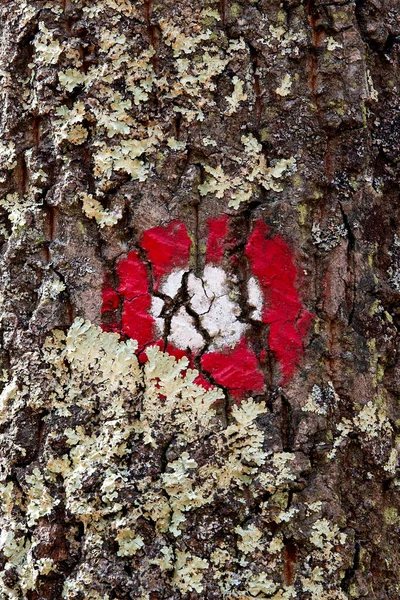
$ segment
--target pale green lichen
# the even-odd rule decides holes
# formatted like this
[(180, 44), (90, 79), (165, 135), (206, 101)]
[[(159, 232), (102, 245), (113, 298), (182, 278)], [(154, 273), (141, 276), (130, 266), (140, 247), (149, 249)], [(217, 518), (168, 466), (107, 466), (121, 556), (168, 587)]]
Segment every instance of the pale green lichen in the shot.
[(119, 547), (117, 554), (120, 556), (133, 556), (139, 549), (143, 547), (144, 541), (142, 537), (137, 535), (131, 530), (126, 528), (121, 528), (118, 532), (116, 539), (118, 543)]
[(28, 485), (28, 490), (27, 495), (28, 503), (26, 509), (27, 521), (27, 525), (30, 526), (37, 523), (38, 519), (43, 516), (50, 514), (53, 509), (59, 502), (59, 500), (53, 501), (49, 491), (45, 483), (43, 475), (39, 469), (35, 467), (31, 475), (26, 475), (25, 480)]
[(87, 217), (94, 218), (100, 227), (111, 226), (115, 225), (122, 217), (122, 210), (112, 211), (103, 208), (99, 201), (95, 199), (92, 195), (84, 193), (80, 193), (80, 197), (82, 201), (82, 208)]
[(225, 97), (230, 107), (227, 113), (229, 116), (237, 111), (239, 107), (241, 102), (245, 101), (247, 99), (247, 95), (244, 91), (244, 82), (236, 76), (232, 77), (232, 82), (234, 86), (233, 92), (231, 96)]
[(393, 429), (386, 412), (384, 404), (377, 395), (375, 402), (369, 401), (360, 409), (356, 413), (351, 419), (345, 417), (336, 425), (336, 429), (339, 433), (327, 455), (328, 459), (333, 459), (336, 455), (340, 447), (344, 446), (348, 443), (350, 434), (356, 432), (359, 434), (362, 445), (366, 446), (372, 450), (376, 458), (377, 463), (387, 470), (395, 468), (393, 464), (397, 450), (393, 446)]
[(289, 95), (291, 91), (292, 83), (292, 78), (290, 74), (285, 74), (285, 75), (282, 80), (280, 86), (275, 89), (276, 94), (281, 95), (279, 96), (285, 97)]
[[(11, 141), (7, 143), (0, 142), (0, 167), (1, 171), (5, 171), (14, 169), (17, 163), (16, 160), (16, 155), (15, 146), (14, 142)], [(0, 182), (5, 182), (5, 175), (0, 177)]]
[(195, 591), (199, 593), (203, 591), (203, 586), (201, 582), (203, 577), (203, 571), (208, 569), (209, 566), (208, 561), (184, 552), (177, 551), (173, 579), (172, 581), (175, 587), (176, 587), (184, 594), (191, 591)]
[(76, 87), (84, 84), (85, 80), (85, 74), (77, 69), (68, 69), (64, 72), (60, 72), (58, 73), (61, 86), (69, 92), (70, 92)]
[(253, 185), (261, 185), (264, 189), (279, 192), (284, 189), (278, 181), (283, 177), (291, 174), (296, 168), (296, 161), (294, 157), (279, 160), (272, 166), (268, 167), (262, 149), (262, 145), (251, 134), (240, 137), (244, 148), (244, 154), (240, 156), (234, 156), (230, 158), (239, 165), (238, 174), (233, 176), (229, 173), (225, 173), (221, 165), (214, 167), (205, 164), (205, 170), (208, 175), (205, 182), (197, 186), (201, 195), (214, 194), (218, 198), (222, 198), (227, 194), (230, 198), (229, 206), (238, 209), (241, 203), (249, 201), (254, 192)]
[(340, 49), (343, 48), (343, 45), (332, 37), (330, 36), (326, 38), (326, 42), (328, 51), (332, 51), (336, 49)]
[[(301, 513), (301, 505), (289, 501), (289, 489), (309, 463), (301, 453), (272, 451), (265, 446), (265, 434), (256, 421), (268, 412), (264, 403), (250, 398), (232, 407), (227, 425), (219, 419), (216, 402), (224, 399), (224, 392), (216, 387), (207, 390), (196, 383), (197, 371), (190, 368), (187, 357), (178, 360), (154, 346), (146, 349), (147, 361), (141, 366), (136, 356), (137, 344), (134, 340), (121, 341), (117, 334), (105, 332), (87, 321), (76, 319), (67, 333), (55, 331), (45, 342), (41, 356), (29, 356), (30, 364), (42, 360), (40, 371), (30, 368), (14, 374), (6, 384), (2, 394), (3, 422), (9, 422), (23, 405), (46, 412), (44, 420), (49, 430), (46, 435), (41, 467), (35, 465), (26, 475), (26, 494), (22, 495), (6, 477), (9, 471), (8, 458), (3, 459), (0, 522), (3, 531), (0, 542), (9, 565), (17, 569), (19, 590), (33, 589), (40, 575), (53, 570), (53, 564), (36, 559), (31, 549), (31, 530), (41, 518), (53, 518), (61, 497), (71, 519), (84, 526), (84, 547), (89, 554), (65, 580), (63, 598), (77, 600), (83, 592), (87, 598), (97, 598), (95, 575), (88, 556), (101, 552), (106, 540), (114, 540), (120, 560), (141, 560), (148, 544), (154, 544), (147, 564), (153, 565), (179, 594), (204, 593), (204, 575), (212, 573), (223, 598), (238, 599), (268, 596), (278, 599), (296, 597), (292, 587), (284, 585), (276, 575), (282, 571), (285, 542), (281, 530), (272, 535), (267, 523), (282, 528), (293, 525)], [(248, 497), (259, 503), (259, 510), (251, 522), (236, 521), (227, 532), (228, 536), (206, 558), (182, 545), (199, 509), (213, 508), (216, 498), (227, 505), (235, 498), (246, 505)], [(337, 547), (342, 547), (347, 536), (334, 523), (320, 517), (321, 503), (304, 507), (315, 521), (311, 531), (310, 543), (323, 573), (334, 574), (342, 568), (343, 560)], [(157, 453), (172, 441), (163, 469), (137, 478), (132, 475), (131, 453), (136, 447)], [(300, 574), (303, 592), (320, 589), (319, 577), (305, 565)], [(374, 414), (360, 412), (359, 418), (349, 424), (363, 432), (373, 419), (376, 426), (384, 427)], [(150, 542), (140, 525), (144, 520), (153, 532)], [(46, 383), (46, 392), (36, 382), (36, 371)], [(63, 452), (53, 451), (63, 440)], [(228, 541), (234, 535), (234, 555)], [(59, 494), (54, 497), (49, 491), (56, 488)], [(198, 461), (204, 451), (208, 459)], [(268, 500), (262, 499), (267, 490), (270, 495)], [(13, 515), (17, 504), (19, 515)]]
[(55, 111), (55, 115), (60, 118), (56, 121), (55, 138), (56, 143), (59, 145), (65, 140), (77, 145), (84, 143), (88, 135), (88, 131), (82, 124), (86, 116), (86, 111), (85, 106), (82, 101), (77, 101), (70, 110), (65, 106), (58, 107)]
[[(161, 41), (172, 54), (171, 70), (156, 75), (154, 67), (157, 56), (155, 48), (147, 42), (138, 50), (136, 36), (127, 36), (120, 23), (122, 15), (138, 19), (138, 10), (127, 0), (114, 0), (110, 3), (98, 2), (95, 7), (83, 6), (86, 18), (98, 21), (99, 26), (90, 45), (91, 51), (100, 53), (101, 61), (84, 68), (82, 54), (71, 37), (60, 42), (42, 21), (34, 41), (35, 52), (32, 64), (32, 90), (27, 90), (26, 107), (36, 112), (41, 101), (35, 89), (37, 72), (45, 65), (50, 67), (62, 61), (62, 70), (56, 69), (61, 94), (75, 92), (78, 86), (81, 90), (78, 101), (58, 104), (52, 116), (52, 135), (60, 153), (65, 153), (65, 143), (80, 146), (90, 139), (93, 150), (92, 162), (96, 189), (91, 191), (94, 198), (109, 188), (111, 179), (120, 173), (142, 183), (155, 174), (160, 164), (170, 152), (187, 151), (186, 142), (172, 137), (165, 125), (177, 112), (184, 122), (203, 122), (216, 106), (217, 80), (226, 70), (231, 62), (239, 57), (248, 58), (249, 49), (243, 38), (227, 39), (223, 31), (215, 30), (214, 26), (221, 18), (214, 6), (192, 10), (192, 19), (188, 22), (179, 18), (173, 21), (163, 18), (159, 19)], [(231, 208), (237, 208), (251, 199), (259, 184), (267, 190), (282, 191), (279, 179), (288, 176), (295, 168), (294, 158), (277, 160), (267, 167), (263, 153), (253, 144), (249, 152), (250, 134), (241, 138), (245, 149), (234, 156), (234, 174), (227, 172), (223, 164), (209, 164), (204, 159), (204, 167), (208, 177), (199, 188), (201, 195), (216, 194), (217, 198), (228, 195)], [(226, 117), (233, 116), (244, 102), (251, 99), (248, 84), (252, 77), (251, 70), (232, 77), (233, 90), (231, 95), (226, 97)], [(152, 94), (157, 94), (159, 107), (165, 107), (166, 114), (157, 113), (148, 124), (144, 125), (139, 111), (150, 99)], [(109, 15), (111, 27), (102, 25), (101, 16), (105, 9)], [(285, 43), (292, 43), (296, 39), (283, 28)], [(286, 81), (285, 90), (291, 86)]]
[[(8, 217), (12, 224), (12, 230), (14, 233), (18, 232), (21, 228), (25, 227), (27, 222), (27, 213), (36, 207), (36, 203), (34, 197), (30, 196), (20, 196), (17, 192), (12, 194), (8, 194), (3, 198), (0, 199), (0, 207), (2, 207), (8, 212)], [(31, 190), (32, 193), (35, 189)]]
[(33, 43), (35, 50), (34, 60), (39, 64), (43, 63), (49, 65), (57, 63), (62, 52), (63, 48), (57, 39), (53, 35), (53, 34), (46, 26), (43, 22), (39, 22), (38, 28), (40, 29)]
[(238, 548), (245, 554), (252, 552), (256, 549), (263, 535), (263, 534), (258, 528), (253, 525), (250, 525), (245, 529), (239, 526), (235, 528), (235, 532), (241, 537), (237, 544)]

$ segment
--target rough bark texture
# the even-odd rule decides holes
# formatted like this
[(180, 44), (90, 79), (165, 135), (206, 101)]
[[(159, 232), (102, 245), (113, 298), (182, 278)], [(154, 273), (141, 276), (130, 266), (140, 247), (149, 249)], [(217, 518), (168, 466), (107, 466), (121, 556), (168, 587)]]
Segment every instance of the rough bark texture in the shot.
[(234, 598), (394, 600), (400, 596), (400, 517), (398, 453), (400, 431), (398, 341), (400, 283), (399, 178), (399, 8), (397, 0), (293, 0), (160, 2), (125, 0), (1, 0), (1, 233), (1, 369), (0, 598), (73, 600)]

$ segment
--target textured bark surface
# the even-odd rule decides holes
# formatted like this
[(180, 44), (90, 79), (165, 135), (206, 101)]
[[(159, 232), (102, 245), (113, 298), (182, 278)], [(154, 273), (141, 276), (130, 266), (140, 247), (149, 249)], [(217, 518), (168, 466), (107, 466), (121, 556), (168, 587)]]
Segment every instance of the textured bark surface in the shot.
[(400, 284), (399, 177), (399, 101), (400, 22), (398, 0), (308, 1), (293, 0), (160, 2), (125, 0), (5, 0), (1, 1), (0, 235), (1, 248), (0, 545), (0, 599), (73, 600), (234, 598), (394, 600), (400, 596), (400, 516), (398, 454), (400, 427), (398, 341)]

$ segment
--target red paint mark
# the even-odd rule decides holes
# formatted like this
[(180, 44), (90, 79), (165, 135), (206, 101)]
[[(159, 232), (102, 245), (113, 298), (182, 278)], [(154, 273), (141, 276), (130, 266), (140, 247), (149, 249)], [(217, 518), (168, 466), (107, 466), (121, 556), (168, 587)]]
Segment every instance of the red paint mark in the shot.
[(268, 239), (270, 229), (262, 220), (258, 220), (249, 239), (246, 249), (246, 254), (250, 262), (253, 274), (259, 279), (264, 298), (264, 304), (262, 320), (270, 326), (269, 339), (269, 346), (274, 353), (282, 369), (282, 382), (287, 381), (294, 371), (303, 352), (303, 340), (313, 315), (304, 309), (295, 286), (297, 271), (294, 262), (294, 257), (289, 247), (279, 234)]
[[(151, 296), (149, 292), (149, 283), (146, 268), (139, 256), (137, 251), (131, 251), (125, 259), (120, 260), (117, 266), (117, 273), (119, 277), (119, 282), (118, 291), (123, 299), (122, 322), (122, 332), (129, 337), (136, 339), (138, 342), (139, 350), (153, 341), (153, 330), (154, 320), (149, 313), (151, 302)], [(103, 291), (103, 307), (105, 311), (110, 310), (107, 306), (118, 306), (118, 294), (107, 284)], [(110, 329), (110, 324), (106, 324), (104, 328)]]
[(263, 373), (260, 369), (258, 360), (255, 354), (249, 347), (243, 338), (235, 347), (224, 352), (213, 352), (202, 355), (201, 364), (205, 371), (209, 372), (217, 384), (227, 387), (236, 398), (240, 398), (246, 395), (247, 392), (259, 392), (263, 391), (265, 382)]
[[(182, 358), (185, 357), (189, 358), (188, 357), (186, 351), (177, 348), (171, 344), (167, 344), (166, 349), (165, 347), (165, 352), (172, 356), (178, 361)], [(161, 350), (162, 349), (164, 347), (160, 346)]]
[[(281, 366), (283, 383), (293, 374), (303, 352), (303, 341), (313, 317), (303, 306), (296, 287), (297, 270), (294, 261), (294, 255), (280, 235), (270, 236), (270, 228), (261, 220), (257, 220), (246, 246), (246, 253), (253, 275), (259, 279), (264, 301), (262, 321), (269, 325), (269, 346)], [(105, 316), (104, 331), (115, 331), (137, 340), (139, 359), (142, 363), (147, 361), (146, 348), (153, 343), (179, 361), (184, 356), (189, 362), (186, 369), (182, 369), (181, 376), (185, 376), (187, 369), (193, 369), (195, 354), (181, 350), (156, 338), (155, 322), (150, 313), (152, 299), (147, 268), (136, 249), (116, 264), (119, 283), (117, 291), (111, 284), (110, 273), (106, 273), (103, 294), (102, 312)], [(201, 359), (202, 369), (211, 375), (214, 382), (225, 387), (239, 400), (249, 392), (258, 393), (265, 389), (265, 380), (261, 365), (265, 363), (267, 356), (265, 349), (260, 351), (259, 359), (243, 338), (235, 347), (204, 354)], [(166, 226), (153, 228), (144, 232), (140, 240), (140, 245), (146, 253), (153, 273), (155, 288), (159, 286), (162, 277), (176, 268), (182, 268), (188, 265), (191, 242), (183, 223), (175, 221)], [(221, 263), (225, 251), (234, 247), (234, 240), (229, 238), (229, 217), (208, 220), (209, 234), (206, 257), (207, 262)], [(200, 373), (195, 379), (195, 383), (207, 389), (214, 386)], [(119, 308), (122, 300), (122, 323), (119, 323)], [(238, 260), (237, 255), (229, 257)]]
[(119, 297), (115, 290), (106, 282), (103, 288), (103, 303), (101, 311), (103, 313), (108, 312), (112, 312), (118, 308), (119, 302)]
[(148, 345), (153, 341), (153, 330), (154, 320), (148, 312), (151, 305), (151, 297), (149, 293), (130, 300), (125, 300), (122, 315), (122, 331), (129, 337), (136, 339), (138, 343), (139, 350)]
[(158, 288), (162, 276), (172, 271), (173, 268), (182, 268), (188, 265), (191, 241), (187, 234), (186, 228), (184, 224), (178, 221), (173, 221), (166, 227), (155, 227), (144, 232), (141, 238), (140, 243), (141, 247), (146, 251), (153, 270), (155, 290)]
[(207, 222), (209, 231), (206, 254), (206, 262), (213, 262), (219, 264), (222, 260), (226, 246), (228, 230), (228, 219), (227, 214), (218, 219), (209, 219)]
[(120, 322), (115, 321), (111, 321), (113, 322), (102, 323), (102, 330), (106, 332), (122, 333), (121, 332), (121, 326)]
[(120, 281), (118, 289), (119, 293), (126, 299), (130, 300), (139, 295), (147, 294), (149, 289), (148, 275), (144, 263), (140, 258), (137, 251), (133, 251), (128, 254), (127, 258), (119, 261), (117, 268), (117, 272)]
[(200, 374), (194, 379), (194, 383), (197, 385), (201, 386), (207, 390), (212, 389), (214, 386), (201, 374)]
[(119, 296), (112, 286), (110, 279), (110, 273), (106, 272), (104, 276), (102, 295), (102, 299), (103, 299), (101, 311), (102, 315), (105, 315), (105, 320), (102, 325), (104, 331), (121, 333), (121, 325), (117, 311), (119, 307)]
[(267, 357), (267, 353), (265, 349), (263, 349), (260, 353), (259, 357), (260, 361), (260, 362), (264, 362)]

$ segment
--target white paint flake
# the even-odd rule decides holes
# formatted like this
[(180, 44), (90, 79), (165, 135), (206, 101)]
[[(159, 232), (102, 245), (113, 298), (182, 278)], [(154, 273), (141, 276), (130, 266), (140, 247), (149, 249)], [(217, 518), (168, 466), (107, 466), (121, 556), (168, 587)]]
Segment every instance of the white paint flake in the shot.
[(251, 318), (258, 321), (262, 321), (263, 297), (261, 288), (256, 278), (251, 277), (248, 282), (248, 304), (254, 309), (251, 314)]
[(204, 339), (195, 327), (193, 318), (189, 315), (184, 307), (181, 307), (177, 313), (173, 317), (171, 321), (171, 332), (168, 339), (174, 345), (178, 348), (184, 350), (188, 348), (192, 350), (200, 350), (204, 345)]
[(152, 296), (151, 300), (151, 304), (150, 313), (154, 319), (155, 323), (154, 323), (158, 336), (162, 336), (164, 332), (164, 319), (160, 317), (162, 310), (164, 306), (164, 302), (160, 297)]
[(191, 306), (195, 312), (199, 315), (203, 315), (209, 310), (214, 296), (213, 295), (209, 296), (205, 290), (203, 281), (192, 273), (189, 274), (188, 281), (188, 290), (190, 298), (190, 302)]
[(175, 297), (181, 287), (183, 276), (187, 270), (181, 269), (176, 271), (171, 272), (162, 284), (160, 290), (163, 294), (167, 295), (171, 298)]

